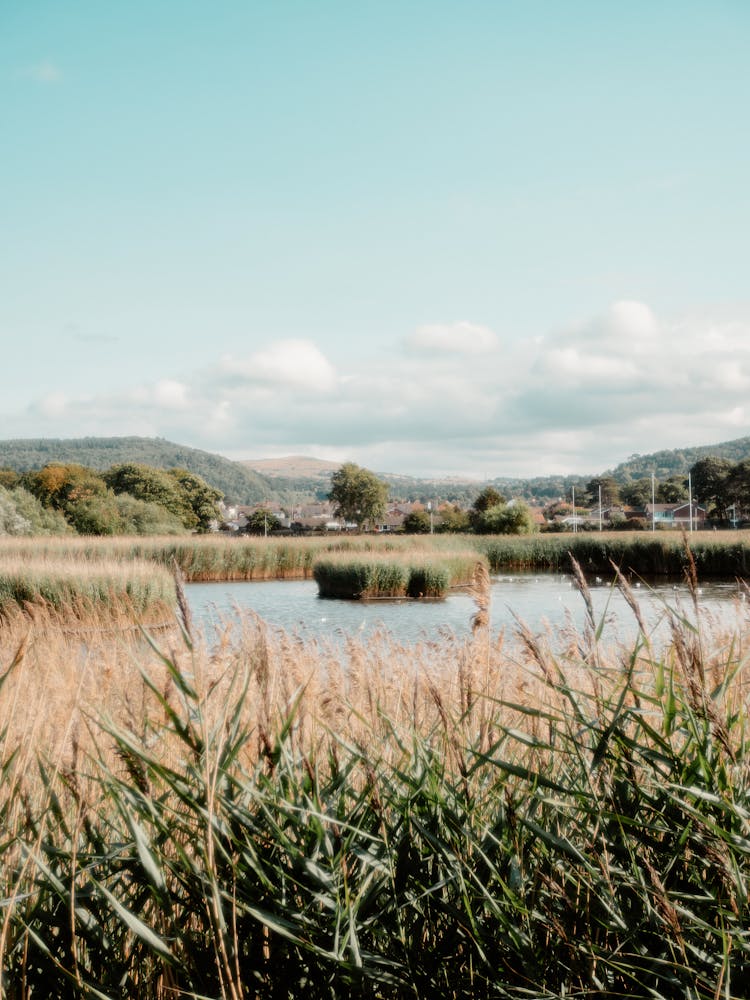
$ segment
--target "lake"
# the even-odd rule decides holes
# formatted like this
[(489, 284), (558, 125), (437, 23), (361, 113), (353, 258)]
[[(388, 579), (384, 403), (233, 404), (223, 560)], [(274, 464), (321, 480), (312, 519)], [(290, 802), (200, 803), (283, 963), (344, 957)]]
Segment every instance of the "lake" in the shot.
[[(272, 627), (279, 627), (304, 639), (364, 637), (385, 628), (397, 641), (408, 644), (452, 634), (460, 637), (468, 634), (475, 605), (468, 595), (459, 591), (437, 602), (389, 601), (368, 602), (320, 599), (314, 580), (276, 581), (187, 584), (185, 590), (196, 621), (209, 632), (243, 611), (253, 611)], [(558, 629), (571, 622), (581, 628), (585, 614), (584, 601), (570, 575), (545, 573), (519, 573), (492, 577), (491, 621), (493, 630), (514, 629), (518, 617), (535, 632)], [(633, 588), (648, 628), (658, 635), (665, 626), (665, 605), (679, 609), (692, 620), (692, 603), (686, 587), (668, 581), (649, 586), (637, 585)], [(619, 591), (603, 580), (591, 583), (591, 593), (597, 619), (605, 614), (607, 622), (606, 638), (626, 640), (637, 631), (632, 613)], [(700, 587), (700, 606), (708, 615), (731, 627), (747, 620), (745, 595), (735, 582), (713, 582)]]

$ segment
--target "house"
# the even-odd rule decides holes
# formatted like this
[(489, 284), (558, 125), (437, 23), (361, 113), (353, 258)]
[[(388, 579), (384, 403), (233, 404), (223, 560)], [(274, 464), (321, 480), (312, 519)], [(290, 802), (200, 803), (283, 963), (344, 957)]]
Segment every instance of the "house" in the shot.
[(645, 518), (657, 527), (668, 528), (686, 528), (700, 529), (705, 527), (707, 513), (706, 509), (693, 501), (691, 510), (691, 503), (686, 501), (675, 504), (658, 503), (654, 504), (647, 504), (645, 510)]

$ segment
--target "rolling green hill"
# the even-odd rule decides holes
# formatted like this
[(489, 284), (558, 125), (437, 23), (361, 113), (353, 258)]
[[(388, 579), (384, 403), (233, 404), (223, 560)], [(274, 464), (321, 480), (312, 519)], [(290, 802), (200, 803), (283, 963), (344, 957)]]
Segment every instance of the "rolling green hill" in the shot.
[(28, 439), (0, 440), (0, 467), (11, 468), (21, 472), (40, 468), (51, 462), (72, 462), (100, 471), (120, 463), (135, 462), (159, 468), (185, 468), (200, 476), (223, 493), (228, 503), (252, 504), (276, 498), (276, 491), (266, 478), (239, 464), (216, 454), (173, 443), (161, 438), (129, 437), (87, 437), (79, 439)]
[(654, 472), (657, 478), (666, 478), (670, 476), (685, 475), (698, 460), (708, 457), (726, 458), (735, 463), (750, 457), (750, 437), (744, 437), (713, 445), (690, 447), (672, 450), (664, 450), (646, 455), (634, 455), (605, 474), (611, 475), (618, 481), (625, 482), (647, 476)]

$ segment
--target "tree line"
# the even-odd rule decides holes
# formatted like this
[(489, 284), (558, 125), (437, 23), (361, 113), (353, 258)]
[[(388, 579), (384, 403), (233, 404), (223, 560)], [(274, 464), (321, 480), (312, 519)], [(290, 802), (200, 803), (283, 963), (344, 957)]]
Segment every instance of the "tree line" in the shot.
[(221, 492), (196, 474), (183, 468), (160, 469), (139, 463), (128, 462), (115, 465), (102, 472), (76, 463), (51, 462), (38, 469), (21, 472), (8, 468), (0, 468), (0, 534), (62, 534), (72, 532), (88, 535), (153, 535), (208, 531), (220, 516)]
[(648, 475), (623, 484), (611, 476), (596, 477), (587, 482), (581, 501), (591, 508), (598, 507), (600, 498), (603, 507), (608, 508), (621, 504), (645, 510), (652, 500), (658, 504), (676, 504), (689, 501), (690, 497), (706, 508), (707, 516), (722, 525), (750, 519), (750, 458), (737, 461), (718, 456), (707, 456), (694, 463), (687, 474), (673, 475), (659, 481)]

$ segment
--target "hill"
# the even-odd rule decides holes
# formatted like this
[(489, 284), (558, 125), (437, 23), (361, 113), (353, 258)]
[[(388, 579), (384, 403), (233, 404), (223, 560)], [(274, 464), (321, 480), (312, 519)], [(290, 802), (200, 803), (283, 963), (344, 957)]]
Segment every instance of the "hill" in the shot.
[(658, 451), (647, 455), (632, 455), (625, 461), (606, 473), (622, 483), (654, 474), (660, 479), (686, 474), (697, 461), (710, 456), (728, 459), (734, 463), (750, 458), (750, 438), (748, 436), (713, 445), (690, 447), (679, 449)]
[(161, 438), (129, 437), (87, 437), (79, 439), (15, 439), (0, 441), (0, 466), (23, 472), (40, 468), (51, 462), (72, 462), (100, 471), (120, 463), (135, 462), (159, 468), (183, 467), (200, 476), (223, 493), (228, 503), (252, 504), (276, 498), (276, 491), (267, 479), (241, 464), (212, 453), (173, 443)]
[(278, 477), (291, 480), (296, 479), (308, 480), (329, 479), (332, 473), (340, 467), (341, 463), (319, 459), (307, 456), (288, 456), (277, 458), (241, 460), (239, 464), (270, 479)]

